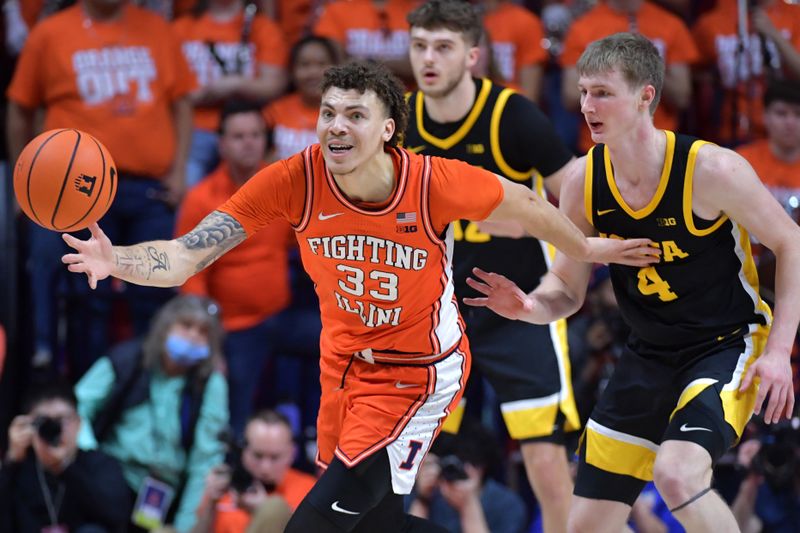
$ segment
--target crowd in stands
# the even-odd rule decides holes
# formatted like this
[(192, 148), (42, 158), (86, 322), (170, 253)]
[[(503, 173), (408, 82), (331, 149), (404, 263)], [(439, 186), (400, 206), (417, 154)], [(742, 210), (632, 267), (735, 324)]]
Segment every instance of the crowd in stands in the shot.
[[(4, 261), (17, 295), (14, 332), (0, 322), (0, 371), (1, 403), (0, 533), (41, 531), (56, 524), (81, 533), (157, 530), (168, 526), (179, 532), (279, 531), (314, 482), (314, 424), (319, 401), (318, 339), (321, 326), (313, 287), (300, 266), (293, 229), (276, 221), (176, 290), (142, 287), (108, 278), (92, 292), (60, 262), (67, 249), (61, 237), (12, 212), (0, 213), (19, 243)], [(117, 197), (100, 225), (116, 245), (182, 236), (265, 166), (314, 144), (322, 72), (353, 57), (384, 62), (412, 89), (407, 15), (421, 0), (2, 0), (0, 79), (3, 85), (0, 175), (8, 192), (12, 165), (25, 144), (40, 131), (69, 126), (92, 133), (109, 148), (119, 168)], [(752, 0), (742, 21), (737, 0), (474, 0), (486, 26), (483, 61), (476, 73), (512, 87), (541, 106), (568, 147), (582, 155), (592, 144), (581, 110), (575, 63), (588, 43), (617, 31), (641, 32), (655, 44), (666, 62), (664, 93), (655, 116), (655, 126), (696, 135), (736, 150), (746, 158), (786, 210), (800, 222), (800, 6), (785, 0)], [(423, 465), (408, 509), (453, 531), (541, 532), (536, 503), (527, 484), (518, 446), (506, 435), (490, 388), (475, 371), (471, 378), (469, 411), (459, 435), (442, 437)], [(743, 531), (800, 531), (800, 418), (773, 427), (754, 422), (738, 447), (721, 461), (714, 483), (732, 506)], [(581, 418), (584, 422), (613, 369), (627, 335), (605, 268), (595, 270), (584, 309), (568, 321), (573, 383)], [(682, 531), (652, 486), (635, 504), (629, 525), (633, 531)], [(775, 263), (767, 251), (757, 256), (763, 296), (771, 299)], [(795, 394), (800, 393), (800, 336), (794, 352)]]

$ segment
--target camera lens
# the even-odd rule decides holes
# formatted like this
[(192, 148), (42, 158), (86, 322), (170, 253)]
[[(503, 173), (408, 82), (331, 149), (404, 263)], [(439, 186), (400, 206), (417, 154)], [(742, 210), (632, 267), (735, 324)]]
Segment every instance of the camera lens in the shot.
[(39, 436), (44, 442), (51, 446), (58, 446), (60, 443), (62, 431), (62, 426), (60, 420), (44, 416), (40, 416), (35, 419), (33, 424), (36, 428)]

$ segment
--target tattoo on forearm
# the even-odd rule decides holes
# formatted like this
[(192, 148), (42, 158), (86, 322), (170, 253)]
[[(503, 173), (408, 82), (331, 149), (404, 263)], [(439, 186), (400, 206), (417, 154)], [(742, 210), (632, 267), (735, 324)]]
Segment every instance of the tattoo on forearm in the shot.
[(246, 234), (240, 223), (229, 215), (218, 211), (214, 211), (203, 219), (192, 231), (176, 240), (190, 250), (208, 249), (209, 253), (196, 265), (196, 273), (212, 263), (223, 254), (246, 239)]
[(151, 267), (151, 271), (162, 270), (167, 271), (170, 269), (168, 256), (166, 252), (162, 252), (158, 251), (154, 246), (148, 246), (147, 250), (149, 258), (152, 260)]
[(150, 276), (150, 270), (146, 258), (140, 253), (139, 246), (125, 251), (124, 253), (115, 253), (116, 264), (122, 273), (143, 277), (148, 280)]
[(115, 253), (115, 262), (121, 273), (149, 280), (155, 271), (159, 270), (170, 271), (170, 265), (169, 257), (167, 253), (159, 250), (154, 246), (136, 246), (127, 248), (122, 252)]

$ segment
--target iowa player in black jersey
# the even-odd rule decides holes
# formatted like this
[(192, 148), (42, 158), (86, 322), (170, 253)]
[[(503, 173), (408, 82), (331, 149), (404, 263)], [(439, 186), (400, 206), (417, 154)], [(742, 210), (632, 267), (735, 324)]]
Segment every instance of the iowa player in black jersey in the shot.
[[(486, 169), (545, 195), (545, 188), (557, 197), (561, 182), (561, 170), (574, 156), (560, 140), (546, 116), (529, 99), (487, 79), (474, 79), (469, 70), (479, 59), (478, 45), (482, 30), (481, 21), (468, 3), (456, 0), (435, 0), (422, 5), (408, 16), (410, 31), (410, 60), (419, 90), (409, 96), (410, 116), (404, 144), (411, 151), (461, 160)], [(528, 478), (540, 504), (545, 532), (565, 531), (572, 486), (564, 442), (564, 431), (578, 431), (580, 423), (572, 391), (565, 319), (542, 326), (507, 320), (485, 309), (465, 307), (462, 311), (470, 341), (474, 365), (489, 381), (496, 392), (509, 434), (520, 442)], [(529, 292), (546, 272), (554, 251), (550, 245), (532, 238), (521, 238), (511, 226), (502, 228), (469, 221), (455, 222), (455, 245), (453, 262), (455, 293), (460, 298), (478, 295), (465, 282), (474, 267), (500, 272)], [(445, 424), (445, 431), (457, 432), (461, 413), (457, 411)]]
[[(651, 478), (686, 531), (739, 531), (735, 519), (723, 500), (709, 488), (713, 464), (738, 438), (754, 410), (773, 423), (792, 414), (794, 403), (789, 355), (800, 317), (800, 230), (768, 192), (747, 162), (734, 152), (685, 136), (656, 129), (651, 120), (663, 84), (663, 63), (655, 47), (640, 35), (616, 34), (589, 45), (578, 63), (582, 110), (597, 146), (569, 167), (561, 194), (561, 208), (589, 235), (600, 233), (620, 238), (647, 237), (656, 242), (661, 252), (659, 264), (640, 268), (612, 266), (612, 282), (623, 316), (633, 331), (614, 374), (592, 414), (582, 440), (578, 475), (570, 517), (571, 531), (620, 532), (640, 489)], [(478, 271), (470, 284), (486, 296), (466, 302), (487, 307), (504, 316), (542, 324), (571, 313), (582, 305), (590, 273), (589, 267), (558, 255), (550, 272), (530, 295), (502, 276)], [(758, 294), (757, 277), (750, 252), (748, 230), (775, 253), (777, 260), (775, 318)]]

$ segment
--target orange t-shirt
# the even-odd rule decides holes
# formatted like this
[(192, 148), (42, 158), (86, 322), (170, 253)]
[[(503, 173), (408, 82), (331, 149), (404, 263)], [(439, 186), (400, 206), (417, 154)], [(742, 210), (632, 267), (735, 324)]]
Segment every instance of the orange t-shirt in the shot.
[(21, 16), (28, 26), (29, 29), (33, 28), (37, 22), (44, 6), (44, 0), (24, 0), (20, 2), (20, 8)]
[[(243, 13), (226, 22), (218, 22), (207, 13), (198, 18), (191, 16), (183, 17), (173, 23), (173, 28), (181, 44), (183, 52), (201, 87), (228, 74), (240, 73), (251, 79), (258, 76), (258, 68), (261, 64), (285, 68), (288, 54), (284, 37), (278, 26), (267, 17), (258, 15), (254, 18), (248, 44), (243, 47), (241, 41), (244, 19)], [(221, 105), (195, 107), (194, 124), (196, 128), (213, 131), (217, 130)]]
[[(678, 17), (662, 8), (645, 1), (632, 21), (626, 15), (611, 8), (605, 3), (600, 3), (576, 20), (568, 30), (560, 60), (562, 68), (574, 67), (585, 48), (592, 42), (617, 32), (626, 32), (635, 29), (650, 40), (657, 48), (667, 67), (676, 64), (692, 64), (698, 59), (698, 52), (687, 27)], [(678, 125), (678, 113), (670, 108), (662, 101), (657, 108), (654, 117), (656, 127), (672, 131), (676, 130)], [(584, 123), (580, 130), (579, 146), (583, 151), (587, 150), (593, 145), (588, 127)]]
[(316, 124), (319, 111), (319, 105), (311, 107), (304, 104), (299, 93), (292, 93), (281, 98), (268, 105), (265, 111), (265, 120), (273, 131), (272, 135), (276, 158), (281, 159), (287, 158), (318, 142), (318, 137), (316, 133)]
[(340, 43), (348, 55), (356, 59), (370, 58), (386, 60), (407, 60), (409, 45), (409, 28), (406, 18), (407, 14), (419, 4), (420, 0), (388, 0), (384, 7), (380, 8), (371, 0), (337, 0), (326, 5), (317, 22), (313, 33), (335, 40)]
[(162, 177), (172, 164), (176, 146), (176, 132), (171, 105), (194, 89), (193, 79), (166, 22), (158, 14), (127, 4), (120, 18), (110, 22), (91, 21), (84, 14), (79, 4), (44, 19), (34, 27), (20, 56), (13, 79), (7, 93), (9, 99), (26, 108), (45, 107), (44, 130), (64, 127), (81, 129), (94, 135), (110, 150), (120, 171), (155, 177)]
[[(252, 518), (248, 512), (236, 506), (232, 493), (228, 492), (216, 503), (216, 515), (213, 528), (213, 533), (244, 533)], [(316, 478), (306, 473), (291, 468), (287, 472), (281, 485), (277, 487), (273, 495), (279, 495), (285, 500), (290, 509), (294, 511), (316, 482)]]
[[(782, 71), (780, 56), (772, 40), (762, 41), (756, 32), (752, 31), (745, 45), (746, 53), (737, 60), (738, 38), (738, 19), (736, 3), (726, 2), (701, 17), (693, 28), (694, 37), (700, 52), (701, 64), (715, 68), (725, 92), (721, 104), (718, 142), (727, 143), (733, 141), (733, 114), (734, 110), (733, 89), (738, 95), (738, 115), (736, 140), (740, 141), (755, 137), (764, 136), (763, 119), (763, 98), (765, 75), (765, 57), (768, 57), (772, 69)], [(767, 14), (774, 25), (796, 49), (800, 49), (800, 8), (777, 0), (767, 10)], [(738, 82), (735, 74), (737, 62), (739, 71)], [(763, 45), (765, 41), (768, 53), (764, 54)], [(753, 80), (752, 84), (741, 80)], [(748, 27), (752, 29), (752, 22)]]
[(395, 191), (383, 205), (353, 203), (342, 194), (324, 163), (319, 145), (313, 145), (302, 153), (268, 167), (252, 178), (220, 209), (236, 218), (250, 235), (271, 219), (281, 218), (291, 221), (295, 228), (304, 266), (316, 286), (323, 326), (321, 348), (324, 356), (337, 356), (368, 352), (378, 361), (424, 361), (437, 356), (460, 341), (462, 329), (451, 278), (452, 236), (441, 241), (440, 236), (451, 221), (459, 219), (481, 220), (487, 217), (502, 200), (503, 190), (499, 179), (489, 172), (459, 161), (415, 155), (402, 149), (391, 150), (396, 172)]
[(778, 159), (770, 149), (768, 140), (762, 139), (737, 148), (736, 151), (749, 162), (765, 185), (772, 188), (800, 189), (800, 161), (789, 163)]
[(542, 64), (547, 60), (547, 51), (540, 45), (544, 36), (541, 23), (538, 17), (528, 10), (524, 8), (509, 2), (502, 2), (497, 9), (486, 14), (484, 18), (484, 24), (491, 39), (494, 59), (505, 82), (519, 85), (519, 69), (528, 66)]
[(290, 47), (302, 37), (305, 32), (309, 30), (315, 16), (315, 8), (319, 9), (317, 6), (322, 3), (314, 0), (277, 0), (277, 14), (276, 19), (284, 34)]
[[(295, 239), (289, 223), (276, 219), (268, 224), (256, 234), (227, 253), (210, 266), (188, 279), (181, 289), (183, 293), (209, 296), (218, 301), (221, 307), (224, 328), (228, 331), (241, 330), (255, 325), (287, 307), (291, 299), (288, 260), (288, 250), (294, 246)], [(180, 208), (176, 223), (176, 234), (182, 235), (194, 228), (204, 217), (217, 208), (235, 193), (238, 188), (228, 174), (227, 165), (223, 164), (188, 192)], [(253, 290), (255, 282), (259, 290)]]
[(190, 14), (192, 10), (196, 5), (198, 0), (173, 0), (173, 18), (176, 19), (184, 15)]

